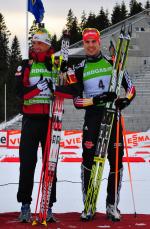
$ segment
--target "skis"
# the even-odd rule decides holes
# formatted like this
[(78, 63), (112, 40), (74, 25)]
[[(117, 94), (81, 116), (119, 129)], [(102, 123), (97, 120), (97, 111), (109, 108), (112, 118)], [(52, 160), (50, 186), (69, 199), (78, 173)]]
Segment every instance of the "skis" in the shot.
[[(104, 167), (107, 155), (107, 150), (108, 148), (111, 131), (114, 119), (115, 112), (115, 104), (113, 103), (107, 102), (109, 103), (106, 103), (105, 109), (102, 120), (100, 126), (99, 134), (95, 153), (93, 166), (92, 167), (91, 174), (89, 182), (88, 189), (86, 196), (84, 210), (85, 216), (86, 214), (87, 219), (92, 219), (95, 213), (96, 209), (96, 205), (100, 188), (103, 172)], [(111, 92), (115, 91), (118, 97), (119, 95), (123, 76), (128, 52), (129, 45), (131, 38), (132, 29), (131, 25), (129, 25), (127, 34), (125, 34), (125, 26), (122, 26), (118, 40), (117, 44), (115, 57), (113, 66), (112, 75), (109, 87), (109, 91)]]
[(42, 194), (41, 198), (39, 216), (39, 220), (41, 224), (46, 225), (47, 212), (48, 210), (50, 197), (52, 192), (52, 188), (56, 170), (58, 158), (59, 150), (59, 144), (61, 135), (62, 123), (63, 106), (64, 98), (54, 97), (54, 99), (52, 102), (51, 106), (50, 130), (49, 137), (48, 135), (47, 139), (49, 142), (47, 152), (45, 168), (44, 173), (44, 177), (42, 187)]
[[(55, 178), (59, 152), (59, 146), (61, 135), (63, 110), (64, 98), (57, 96), (53, 96), (52, 94), (52, 97), (50, 101), (49, 124), (48, 128), (46, 144), (45, 146), (43, 163), (38, 194), (35, 211), (35, 219), (32, 224), (37, 226), (38, 222), (46, 226), (47, 225), (46, 221), (48, 208), (51, 195), (52, 192), (53, 182)], [(55, 58), (56, 57), (52, 56), (52, 75), (54, 71), (58, 73), (57, 84), (62, 85), (63, 83), (64, 71), (62, 74), (62, 65), (68, 61), (69, 36), (67, 33), (64, 33), (62, 40), (61, 49), (57, 65), (54, 66)], [(41, 194), (41, 198), (40, 203), (39, 212), (37, 215), (37, 211), (39, 203), (40, 194)]]

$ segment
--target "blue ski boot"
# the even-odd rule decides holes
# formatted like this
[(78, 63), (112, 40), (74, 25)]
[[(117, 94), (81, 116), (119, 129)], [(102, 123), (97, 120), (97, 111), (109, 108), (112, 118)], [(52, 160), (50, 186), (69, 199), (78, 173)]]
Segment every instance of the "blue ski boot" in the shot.
[(32, 221), (31, 220), (31, 213), (30, 204), (23, 204), (21, 208), (21, 211), (19, 217), (19, 221), (24, 223)]
[(56, 218), (53, 216), (52, 209), (50, 207), (47, 212), (46, 222), (52, 222), (50, 223), (54, 222), (57, 222)]

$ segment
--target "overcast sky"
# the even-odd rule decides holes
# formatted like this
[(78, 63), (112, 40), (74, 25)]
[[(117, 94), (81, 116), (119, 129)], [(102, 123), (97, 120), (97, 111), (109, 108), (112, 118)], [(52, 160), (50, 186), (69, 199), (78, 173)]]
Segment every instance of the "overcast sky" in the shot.
[[(87, 15), (88, 15), (90, 11), (94, 12), (96, 14), (98, 13), (101, 7), (102, 7), (106, 10), (107, 8), (111, 16), (112, 9), (115, 5), (116, 2), (120, 3), (123, 1), (121, 0), (52, 0), (42, 0), (45, 9), (45, 13), (43, 22), (46, 24), (46, 28), (53, 34), (55, 33), (58, 37), (65, 26), (66, 22), (67, 15), (70, 8), (71, 8), (75, 16), (80, 20), (81, 15), (83, 11), (84, 10)], [(27, 0), (0, 0), (0, 13), (2, 13), (4, 17), (6, 24), (7, 28), (8, 28), (12, 35), (11, 38), (15, 35), (17, 35), (21, 45), (22, 54), (24, 55), (24, 46), (26, 30), (26, 4)], [(29, 15), (29, 26), (30, 26), (34, 18), (32, 14), (30, 12)], [(124, 0), (128, 9), (129, 5), (130, 0)], [(142, 4), (145, 4), (146, 0), (142, 0), (137, 2), (142, 2)]]

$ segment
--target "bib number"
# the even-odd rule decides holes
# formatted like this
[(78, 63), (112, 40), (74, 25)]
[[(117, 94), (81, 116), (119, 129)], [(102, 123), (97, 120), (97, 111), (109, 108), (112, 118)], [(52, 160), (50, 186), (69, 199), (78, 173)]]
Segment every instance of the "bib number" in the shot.
[(102, 80), (100, 80), (99, 83), (99, 89), (100, 87), (103, 91), (105, 87), (105, 85), (104, 85)]

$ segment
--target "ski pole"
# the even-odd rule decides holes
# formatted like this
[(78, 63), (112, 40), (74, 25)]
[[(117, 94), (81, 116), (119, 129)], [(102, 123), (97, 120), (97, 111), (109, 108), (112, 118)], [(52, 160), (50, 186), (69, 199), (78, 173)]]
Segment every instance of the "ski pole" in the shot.
[(132, 182), (131, 169), (129, 159), (128, 153), (127, 142), (126, 138), (125, 125), (124, 119), (122, 116), (121, 120), (123, 132), (124, 142), (126, 154), (128, 166), (128, 170), (129, 174), (130, 184), (132, 196), (133, 205), (134, 213), (134, 214), (136, 218), (136, 213), (135, 202), (133, 188)]
[(118, 109), (117, 114), (117, 124), (116, 139), (116, 159), (115, 174), (115, 208), (117, 211), (117, 200), (118, 184), (118, 171), (119, 173), (118, 168), (118, 164), (119, 158), (118, 160), (119, 156), (119, 139), (120, 123), (120, 112)]
[[(40, 205), (39, 216), (41, 223), (46, 226), (46, 214), (47, 207), (46, 209), (46, 204), (48, 200), (47, 201), (48, 186), (49, 182), (48, 175), (48, 170), (49, 162), (48, 160), (50, 152), (51, 140), (53, 139), (51, 139), (53, 124), (53, 115), (56, 109), (56, 105), (52, 99), (50, 106), (49, 119), (49, 121), (50, 125), (47, 134), (46, 145), (48, 146), (44, 149), (48, 152), (45, 152), (44, 159), (44, 166), (43, 171), (44, 169), (44, 174), (42, 182), (42, 192)], [(43, 203), (43, 198), (45, 198), (45, 200)]]
[[(39, 184), (38, 193), (36, 202), (35, 213), (35, 220), (33, 221), (33, 225), (37, 224), (36, 223), (36, 218), (37, 210), (39, 202), (39, 198), (42, 185), (42, 183), (44, 175), (44, 171), (46, 159), (47, 154), (48, 150), (47, 151), (48, 147), (48, 141), (46, 141), (44, 153), (44, 159), (43, 160), (41, 172)], [(49, 119), (48, 133), (49, 133), (51, 128), (50, 129), (51, 124)]]
[[(32, 225), (36, 225), (36, 218), (37, 210), (39, 202), (39, 198), (42, 185), (44, 174), (45, 167), (46, 165), (45, 166), (46, 162), (47, 154), (49, 150), (50, 145), (49, 138), (50, 134), (51, 136), (51, 129), (52, 121), (53, 120), (49, 119), (48, 128), (46, 141), (45, 146), (44, 153), (44, 157), (42, 161), (43, 161), (42, 166), (41, 172), (39, 185), (37, 198), (36, 202), (35, 213), (35, 219), (32, 224)], [(51, 109), (53, 109), (52, 107)]]

